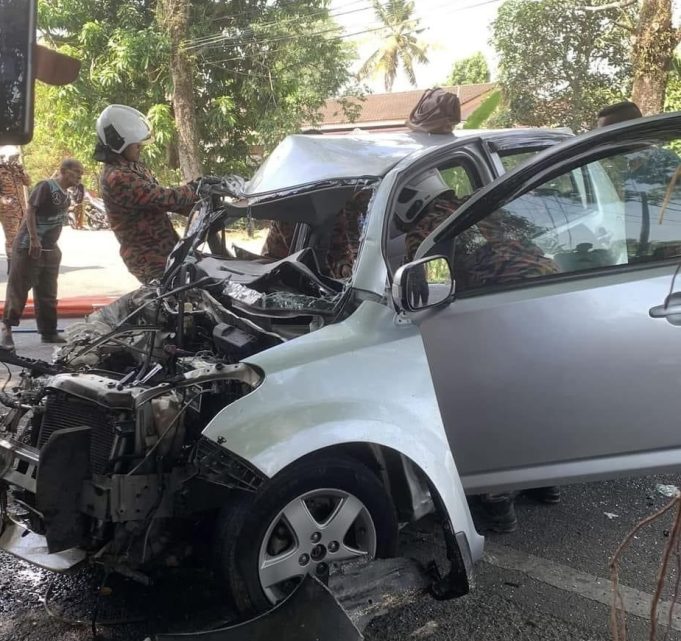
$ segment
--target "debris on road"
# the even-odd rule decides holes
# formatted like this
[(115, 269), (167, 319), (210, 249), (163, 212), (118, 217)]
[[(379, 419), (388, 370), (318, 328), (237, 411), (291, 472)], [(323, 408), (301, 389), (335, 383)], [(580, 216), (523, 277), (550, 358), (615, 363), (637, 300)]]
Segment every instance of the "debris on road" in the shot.
[(681, 492), (677, 486), (675, 485), (658, 484), (656, 487), (656, 491), (663, 496), (671, 498), (681, 495)]
[(608, 512), (604, 512), (604, 514), (607, 518), (611, 520), (617, 518), (619, 518), (619, 515), (615, 513)]
[(247, 621), (225, 627), (194, 633), (158, 634), (154, 641), (242, 641), (258, 639), (289, 638), (298, 641), (325, 639), (336, 641), (360, 641), (363, 637), (361, 632), (371, 621), (404, 603), (411, 601), (416, 594), (425, 593), (431, 585), (432, 578), (423, 566), (415, 560), (403, 558), (377, 559), (370, 563), (344, 564), (339, 572), (330, 576), (328, 588), (310, 575), (306, 575), (302, 582), (288, 598), (268, 612)]
[(402, 602), (411, 600), (415, 594), (428, 592), (434, 578), (428, 574), (421, 564), (412, 559), (400, 557), (388, 559), (377, 559), (369, 563), (344, 564), (337, 573), (330, 576), (329, 587), (352, 621), (362, 631), (371, 620), (386, 613), (397, 606)]

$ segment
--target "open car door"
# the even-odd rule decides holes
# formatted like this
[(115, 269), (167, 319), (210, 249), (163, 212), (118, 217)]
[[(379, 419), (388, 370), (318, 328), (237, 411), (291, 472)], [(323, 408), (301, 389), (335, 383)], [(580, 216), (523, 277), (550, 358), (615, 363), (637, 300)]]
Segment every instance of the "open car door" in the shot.
[(470, 493), (535, 486), (676, 468), (681, 464), (681, 431), (677, 425), (681, 410), (681, 332), (670, 323), (651, 318), (649, 310), (664, 301), (681, 255), (681, 158), (681, 113), (631, 121), (579, 136), (547, 150), (477, 193), (422, 243), (415, 257), (443, 255), (450, 260), (457, 290), (450, 305), (416, 316), (424, 341), (445, 427), (465, 489)]

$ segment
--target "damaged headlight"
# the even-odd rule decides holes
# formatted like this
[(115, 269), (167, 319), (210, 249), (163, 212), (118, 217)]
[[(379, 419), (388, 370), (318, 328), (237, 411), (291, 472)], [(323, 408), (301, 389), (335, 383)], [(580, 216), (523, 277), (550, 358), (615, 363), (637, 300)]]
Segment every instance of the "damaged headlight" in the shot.
[(205, 437), (201, 437), (198, 441), (195, 462), (199, 469), (199, 476), (208, 481), (246, 491), (255, 492), (268, 479), (265, 475), (246, 461), (221, 445)]

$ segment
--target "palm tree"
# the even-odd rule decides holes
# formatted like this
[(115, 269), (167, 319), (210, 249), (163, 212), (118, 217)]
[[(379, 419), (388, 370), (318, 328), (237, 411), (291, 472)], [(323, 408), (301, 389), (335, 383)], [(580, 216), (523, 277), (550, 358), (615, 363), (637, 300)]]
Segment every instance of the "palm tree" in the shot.
[(389, 0), (383, 5), (377, 0), (371, 0), (377, 17), (384, 24), (386, 37), (378, 48), (372, 53), (359, 70), (358, 76), (362, 78), (379, 73), (383, 73), (386, 92), (391, 91), (400, 63), (403, 67), (412, 86), (416, 86), (416, 78), (414, 70), (414, 63), (428, 64), (427, 45), (423, 44), (416, 37), (424, 30), (419, 27), (419, 20), (413, 17), (414, 7), (414, 2), (410, 0)]

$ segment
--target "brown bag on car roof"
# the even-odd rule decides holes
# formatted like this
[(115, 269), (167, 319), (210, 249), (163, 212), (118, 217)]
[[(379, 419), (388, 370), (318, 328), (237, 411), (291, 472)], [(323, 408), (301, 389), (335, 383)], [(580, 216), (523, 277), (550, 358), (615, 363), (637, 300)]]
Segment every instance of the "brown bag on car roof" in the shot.
[(411, 130), (418, 132), (441, 134), (452, 133), (453, 127), (461, 121), (461, 113), (460, 100), (455, 94), (447, 92), (440, 88), (426, 90), (415, 107), (410, 114), (406, 124)]

